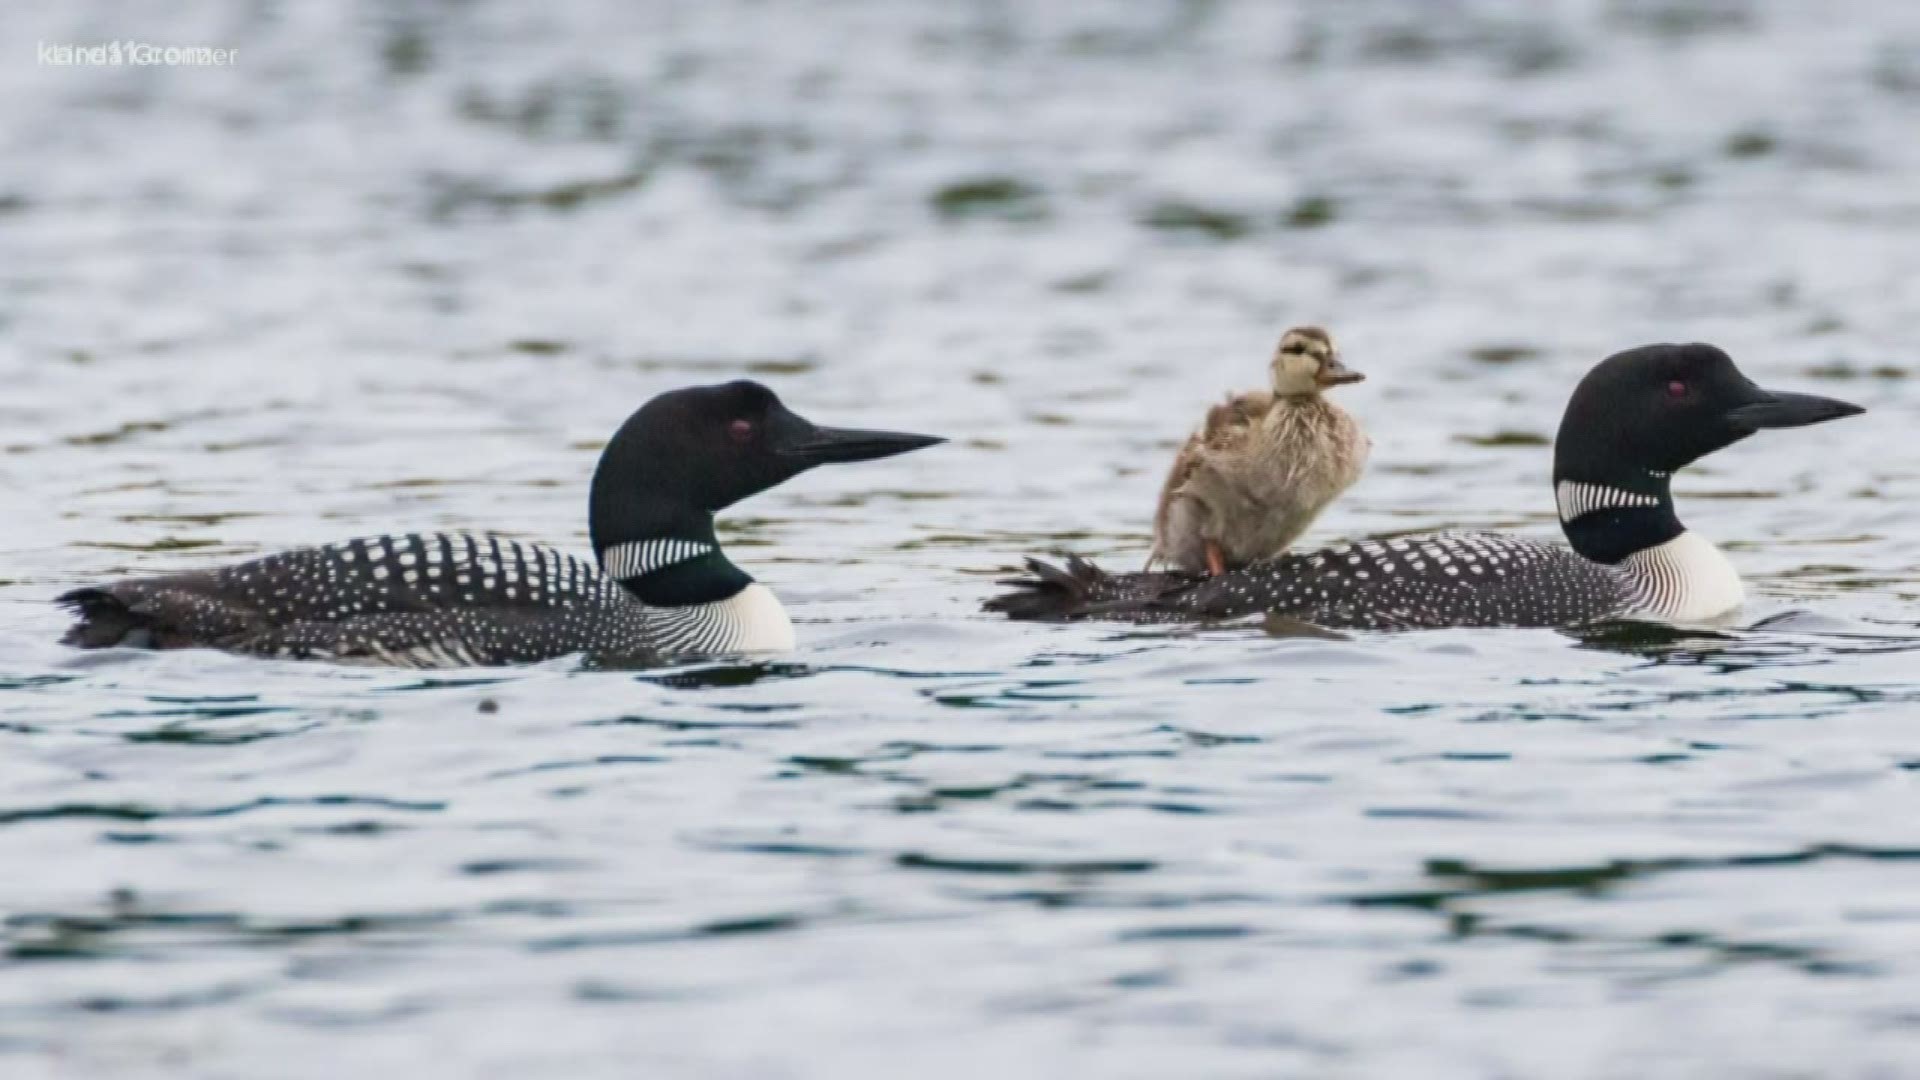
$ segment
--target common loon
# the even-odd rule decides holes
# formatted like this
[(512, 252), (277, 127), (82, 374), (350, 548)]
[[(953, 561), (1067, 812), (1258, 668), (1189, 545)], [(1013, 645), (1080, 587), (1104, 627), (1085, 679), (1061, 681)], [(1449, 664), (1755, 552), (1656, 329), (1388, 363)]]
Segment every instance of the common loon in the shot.
[(1656, 344), (1617, 353), (1592, 369), (1574, 391), (1558, 431), (1553, 477), (1560, 522), (1571, 547), (1498, 533), (1447, 533), (1363, 542), (1287, 555), (1212, 579), (1174, 573), (1111, 574), (1075, 557), (1063, 569), (1029, 559), (1030, 577), (1007, 581), (1015, 590), (988, 601), (986, 609), (1029, 620), (1115, 619), (1150, 623), (1189, 622), (1268, 613), (1331, 628), (1562, 627), (1621, 617), (1690, 623), (1726, 614), (1744, 602), (1744, 589), (1734, 566), (1709, 542), (1685, 529), (1676, 516), (1669, 483), (1672, 473), (1761, 429), (1798, 427), (1858, 414), (1861, 407), (1816, 395), (1764, 391), (1748, 379), (1722, 350), (1707, 344)]
[(788, 410), (771, 390), (752, 381), (663, 392), (633, 413), (603, 450), (590, 486), (589, 526), (598, 566), (554, 548), (490, 535), (435, 533), (379, 536), (296, 550), (210, 570), (132, 579), (70, 591), (57, 599), (80, 617), (62, 641), (80, 647), (212, 648), (261, 656), (431, 667), (527, 663), (581, 652), (599, 663), (640, 664), (677, 655), (780, 651), (793, 647), (793, 628), (775, 595), (727, 559), (714, 533), (714, 513), (818, 465), (880, 458), (943, 442), (933, 436), (819, 427)]
[(1365, 376), (1344, 366), (1327, 332), (1317, 327), (1298, 327), (1284, 333), (1270, 362), (1270, 389), (1236, 395), (1209, 411), (1203, 425), (1182, 447), (1164, 483), (1155, 515), (1154, 545), (1147, 569), (1160, 562), (1191, 573), (1217, 574), (1283, 553), (1337, 497), (1361, 477), (1371, 444), (1351, 415), (1324, 396), (1325, 389), (1361, 381)]

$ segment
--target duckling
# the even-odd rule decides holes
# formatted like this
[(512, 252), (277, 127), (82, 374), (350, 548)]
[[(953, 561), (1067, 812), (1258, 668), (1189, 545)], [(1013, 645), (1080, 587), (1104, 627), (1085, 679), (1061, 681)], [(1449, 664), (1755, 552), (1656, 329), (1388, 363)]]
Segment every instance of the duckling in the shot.
[(1364, 375), (1344, 366), (1326, 330), (1300, 326), (1284, 333), (1270, 363), (1271, 389), (1238, 394), (1209, 410), (1203, 426), (1183, 445), (1163, 486), (1155, 518), (1154, 547), (1147, 564), (1164, 563), (1191, 573), (1213, 575), (1283, 553), (1330, 503), (1361, 477), (1372, 444), (1351, 415), (1323, 395), (1326, 388), (1363, 381)]

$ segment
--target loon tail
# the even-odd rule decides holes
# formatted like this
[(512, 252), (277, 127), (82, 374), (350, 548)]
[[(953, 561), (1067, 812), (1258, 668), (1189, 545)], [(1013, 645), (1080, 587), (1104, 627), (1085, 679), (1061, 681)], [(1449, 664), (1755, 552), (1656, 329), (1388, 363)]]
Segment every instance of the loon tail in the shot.
[(119, 596), (109, 586), (74, 589), (57, 597), (55, 603), (67, 608), (75, 615), (76, 621), (61, 639), (63, 644), (86, 649), (107, 648), (121, 646), (152, 647), (159, 620), (150, 612), (140, 610), (127, 600)]
[(203, 573), (188, 573), (151, 578), (130, 579), (74, 589), (56, 597), (54, 602), (72, 612), (77, 619), (61, 639), (63, 644), (88, 649), (121, 647), (167, 649), (204, 645), (257, 629), (258, 615), (240, 605), (228, 604), (209, 591), (214, 579)]
[(1192, 585), (1195, 579), (1179, 572), (1109, 573), (1090, 561), (1069, 554), (1063, 567), (1033, 558), (1026, 559), (1027, 575), (998, 581), (1011, 590), (986, 601), (982, 609), (1024, 621), (1069, 621), (1091, 617), (1124, 618), (1146, 614), (1155, 599)]
[(1024, 563), (1030, 576), (1002, 579), (996, 583), (1013, 590), (984, 602), (984, 611), (1004, 614), (1015, 620), (1047, 621), (1068, 619), (1084, 614), (1088, 599), (1096, 586), (1108, 579), (1107, 573), (1091, 563), (1076, 556), (1069, 556), (1064, 569), (1036, 558), (1027, 558)]

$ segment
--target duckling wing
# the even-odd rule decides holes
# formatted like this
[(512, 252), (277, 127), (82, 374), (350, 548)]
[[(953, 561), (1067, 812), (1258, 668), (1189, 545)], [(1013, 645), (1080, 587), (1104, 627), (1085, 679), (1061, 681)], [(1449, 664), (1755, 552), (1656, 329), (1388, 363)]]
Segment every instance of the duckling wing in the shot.
[(1231, 453), (1245, 446), (1253, 429), (1272, 408), (1273, 398), (1270, 392), (1258, 391), (1235, 395), (1209, 409), (1201, 427), (1189, 437), (1176, 459), (1165, 486), (1163, 501), (1189, 479), (1210, 454)]
[(1176, 496), (1187, 495), (1206, 501), (1206, 493), (1195, 484), (1196, 475), (1220, 458), (1245, 448), (1254, 428), (1272, 407), (1273, 397), (1269, 391), (1255, 391), (1232, 396), (1210, 408), (1199, 430), (1190, 435), (1175, 458), (1161, 489), (1154, 518), (1154, 552), (1148, 566), (1155, 560), (1175, 560), (1180, 538), (1169, 535), (1173, 527), (1172, 512)]
[(1211, 449), (1228, 449), (1240, 444), (1254, 425), (1261, 421), (1273, 407), (1274, 397), (1269, 391), (1254, 391), (1231, 396), (1225, 401), (1210, 408), (1201, 431), (1202, 438)]

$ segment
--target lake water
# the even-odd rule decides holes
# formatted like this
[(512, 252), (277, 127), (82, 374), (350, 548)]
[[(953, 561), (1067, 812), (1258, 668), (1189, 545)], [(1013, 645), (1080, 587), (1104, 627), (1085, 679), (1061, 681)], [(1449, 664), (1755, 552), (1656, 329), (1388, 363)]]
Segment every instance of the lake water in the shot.
[[(1276, 3), (484, 2), (403, 5), (71, 4), (9, 12), (0, 75), (0, 1075), (38, 1077), (1893, 1077), (1920, 1074), (1920, 392), (1920, 7), (1851, 2)], [(1258, 382), (1281, 329), (1321, 322), (1370, 381), (1339, 393), (1375, 438), (1373, 468), (1309, 539), (1473, 526), (1553, 536), (1549, 441), (1572, 383), (1607, 352), (1653, 340), (1715, 341), (1763, 383), (1857, 400), (1865, 417), (1744, 442), (1677, 479), (1682, 516), (1730, 551), (1755, 599), (1725, 633), (1449, 632), (1322, 639), (996, 622), (977, 607), (1023, 553), (1068, 550), (1135, 565), (1164, 463), (1208, 402)], [(810, 475), (740, 506), (724, 523), (734, 557), (787, 599), (802, 647), (781, 659), (595, 674), (571, 664), (434, 674), (62, 649), (52, 596), (74, 585), (391, 529), (488, 528), (585, 551), (585, 490), (601, 441), (652, 393), (748, 375), (818, 421), (942, 433), (947, 447)], [(44, 66), (35, 47), (120, 40), (240, 49), (230, 68)]]

